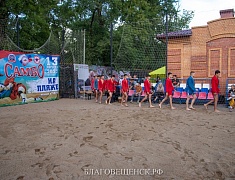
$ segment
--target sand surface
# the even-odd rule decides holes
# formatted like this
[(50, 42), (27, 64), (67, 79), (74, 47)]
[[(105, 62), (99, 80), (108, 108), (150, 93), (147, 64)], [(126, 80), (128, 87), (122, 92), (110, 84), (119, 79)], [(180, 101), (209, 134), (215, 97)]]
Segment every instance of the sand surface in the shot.
[[(176, 105), (177, 110), (171, 111), (168, 106), (164, 104), (163, 109), (155, 108), (151, 109), (145, 104), (140, 108), (136, 104), (129, 104), (129, 107), (122, 107), (117, 102), (112, 105), (96, 104), (93, 100), (71, 99), (61, 99), (56, 101), (29, 104), (5, 107), (0, 108), (0, 180), (7, 180), (48, 180), (59, 179), (63, 180), (92, 179), (113, 179), (117, 180), (128, 179), (138, 180), (147, 179), (235, 179), (235, 111), (230, 112), (224, 107), (219, 108), (223, 111), (219, 113), (212, 112), (213, 107), (209, 105), (209, 110), (205, 110), (203, 106), (195, 106), (198, 110), (186, 112), (183, 105)], [(161, 169), (157, 173), (151, 174), (142, 172), (138, 175), (131, 170), (150, 169), (149, 173)], [(113, 168), (118, 175), (112, 175), (108, 172)], [(88, 169), (90, 174), (92, 169), (97, 172), (87, 176)], [(122, 169), (122, 175), (119, 174)]]

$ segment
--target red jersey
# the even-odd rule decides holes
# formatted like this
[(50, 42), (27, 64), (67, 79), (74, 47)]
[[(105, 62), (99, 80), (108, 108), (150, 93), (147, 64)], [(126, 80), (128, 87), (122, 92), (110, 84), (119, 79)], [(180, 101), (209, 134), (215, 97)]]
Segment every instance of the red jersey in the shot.
[(105, 90), (108, 90), (108, 84), (110, 79), (106, 79), (108, 80), (105, 80)]
[(215, 74), (211, 80), (212, 91), (211, 89), (212, 93), (219, 93), (220, 92), (219, 87), (219, 80), (217, 76)]
[(111, 92), (114, 92), (115, 90), (115, 84), (114, 80), (110, 79), (108, 80), (107, 81), (107, 90)]
[(169, 94), (167, 95), (172, 95), (172, 92), (174, 89), (172, 82), (173, 81), (169, 78), (166, 79), (166, 85), (165, 83), (166, 87), (166, 92)]
[(144, 92), (146, 93), (150, 93), (151, 91), (151, 84), (149, 80), (147, 78), (144, 82)]
[(122, 90), (123, 92), (127, 92), (129, 88), (127, 79), (123, 79), (125, 80), (122, 80)]
[(105, 89), (105, 81), (100, 79), (98, 82), (98, 90), (100, 91), (104, 91)]

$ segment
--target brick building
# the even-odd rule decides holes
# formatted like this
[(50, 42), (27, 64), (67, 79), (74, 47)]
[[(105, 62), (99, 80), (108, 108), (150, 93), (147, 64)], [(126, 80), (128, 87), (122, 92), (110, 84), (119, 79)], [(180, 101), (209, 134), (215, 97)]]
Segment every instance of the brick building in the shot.
[[(221, 76), (220, 81), (221, 87), (225, 87), (226, 80), (229, 76), (229, 78), (235, 78), (235, 24), (234, 9), (228, 9), (226, 10), (221, 10), (220, 13), (221, 18), (207, 22), (207, 25), (203, 26), (193, 27), (192, 29), (173, 32), (168, 33), (168, 62), (167, 66), (169, 71), (181, 78), (185, 78), (189, 76), (190, 71), (196, 71), (196, 78), (210, 78), (214, 75), (214, 71), (218, 68), (221, 72)], [(165, 39), (165, 35), (158, 35), (158, 39)], [(221, 88), (222, 92), (225, 92), (225, 88)]]

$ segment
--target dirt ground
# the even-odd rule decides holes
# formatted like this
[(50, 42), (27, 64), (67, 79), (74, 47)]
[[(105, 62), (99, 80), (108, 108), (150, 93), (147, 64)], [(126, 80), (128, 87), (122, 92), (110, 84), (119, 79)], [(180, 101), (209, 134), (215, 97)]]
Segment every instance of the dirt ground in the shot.
[(235, 179), (235, 111), (229, 112), (225, 107), (220, 107), (221, 113), (214, 113), (211, 105), (207, 111), (203, 106), (195, 106), (197, 110), (186, 111), (184, 105), (176, 105), (177, 110), (170, 110), (168, 106), (164, 104), (163, 109), (155, 108), (150, 109), (144, 102), (140, 109), (137, 104), (129, 104), (129, 107), (122, 107), (117, 102), (112, 105), (98, 104), (92, 100), (72, 99), (61, 99), (55, 101), (4, 107), (0, 107), (0, 180), (7, 180), (39, 180), (60, 179), (64, 180), (91, 179), (113, 179), (117, 180), (128, 179), (138, 180), (147, 179), (224, 179), (230, 180)]

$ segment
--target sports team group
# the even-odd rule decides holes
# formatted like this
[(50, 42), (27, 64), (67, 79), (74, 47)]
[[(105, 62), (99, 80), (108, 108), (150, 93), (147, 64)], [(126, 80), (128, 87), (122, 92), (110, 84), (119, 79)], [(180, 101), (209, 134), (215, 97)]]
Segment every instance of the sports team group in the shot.
[[(140, 83), (132, 83), (135, 78), (129, 79), (129, 76), (125, 73), (123, 77), (119, 82), (115, 81), (115, 77), (114, 75), (110, 77), (106, 80), (104, 79), (104, 75), (98, 75), (93, 78), (91, 82), (91, 87), (95, 95), (95, 99), (96, 103), (102, 103), (102, 98), (105, 92), (107, 92), (107, 98), (105, 101), (106, 104), (110, 105), (113, 96), (116, 90), (116, 86), (119, 84), (121, 87), (121, 106), (125, 106), (128, 107), (128, 95), (130, 96), (129, 91), (135, 89), (135, 93), (131, 93), (131, 99), (130, 103), (133, 103), (133, 96), (138, 96), (138, 103), (140, 108), (144, 101), (148, 99), (150, 109), (153, 108), (152, 101), (152, 97), (154, 93), (152, 90), (152, 86), (150, 80), (150, 75), (146, 75), (144, 82), (144, 86), (143, 90), (144, 92), (142, 94), (142, 88)], [(154, 102), (160, 96), (165, 96), (162, 101), (159, 101), (159, 108), (161, 108), (164, 102), (169, 99), (170, 106), (171, 110), (176, 109), (173, 105), (172, 101), (175, 88), (173, 85), (174, 79), (173, 75), (170, 71), (167, 78), (165, 82), (165, 88), (160, 81), (157, 86), (156, 91)], [(186, 83), (186, 90), (187, 94), (186, 105), (186, 110), (195, 110), (194, 106), (193, 106), (197, 97), (196, 92), (194, 76), (195, 76), (195, 72), (191, 71)], [(214, 112), (220, 112), (217, 107), (220, 90), (219, 87), (219, 81), (220, 71), (216, 70), (214, 75), (211, 80), (211, 91), (214, 98), (205, 104), (203, 106), (207, 109), (209, 104), (214, 103)], [(230, 100), (229, 105), (230, 111), (235, 108), (235, 101), (234, 103), (235, 95), (235, 85), (232, 85), (229, 91), (230, 96), (229, 99)], [(144, 98), (140, 101), (140, 96), (144, 94)], [(190, 99), (192, 99), (190, 105), (189, 103)], [(166, 90), (164, 94), (164, 89)]]

